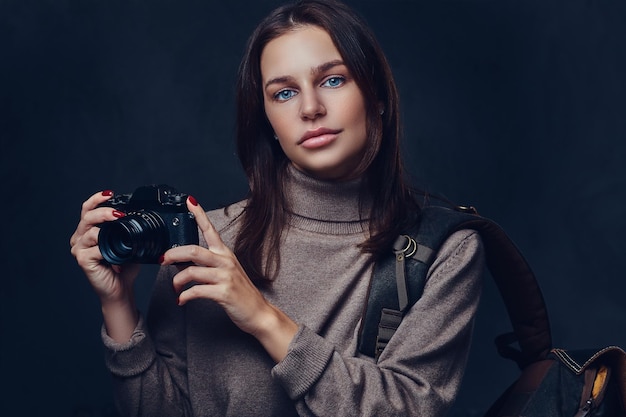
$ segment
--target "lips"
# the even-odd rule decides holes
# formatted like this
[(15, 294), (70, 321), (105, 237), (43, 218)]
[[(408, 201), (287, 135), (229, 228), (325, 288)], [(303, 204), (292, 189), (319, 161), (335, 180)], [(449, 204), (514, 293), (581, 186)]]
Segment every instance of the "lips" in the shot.
[(337, 134), (341, 133), (341, 130), (325, 128), (326, 127), (321, 127), (316, 129), (307, 131), (301, 138), (298, 142), (298, 145), (302, 145), (306, 143), (318, 143), (323, 144), (330, 142), (334, 140)]

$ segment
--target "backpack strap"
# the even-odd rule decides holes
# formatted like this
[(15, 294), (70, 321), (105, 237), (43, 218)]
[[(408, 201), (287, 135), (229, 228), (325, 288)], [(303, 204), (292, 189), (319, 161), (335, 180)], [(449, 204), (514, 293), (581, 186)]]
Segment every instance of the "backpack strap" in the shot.
[(375, 265), (366, 308), (361, 322), (359, 352), (377, 359), (407, 311), (421, 297), (428, 271), (440, 247), (453, 232), (463, 229), (474, 229), (480, 234), (485, 248), (487, 266), (504, 301), (513, 329), (514, 338), (519, 344), (520, 350), (510, 348), (507, 337), (500, 338), (499, 352), (503, 356), (514, 360), (523, 369), (527, 364), (546, 357), (551, 348), (551, 335), (547, 311), (543, 297), (533, 272), (521, 253), (499, 225), (492, 221), (476, 214), (474, 208), (427, 206), (421, 212), (417, 228), (400, 237), (394, 246), (395, 257), (386, 257)]

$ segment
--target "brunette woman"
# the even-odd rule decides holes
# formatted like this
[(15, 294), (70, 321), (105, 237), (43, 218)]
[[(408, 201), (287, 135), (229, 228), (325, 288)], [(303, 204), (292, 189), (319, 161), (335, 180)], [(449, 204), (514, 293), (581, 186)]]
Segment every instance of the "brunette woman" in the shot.
[(227, 208), (205, 212), (193, 197), (188, 197), (188, 209), (196, 216), (202, 243), (170, 249), (163, 255), (147, 319), (135, 309), (132, 285), (138, 267), (104, 265), (97, 244), (99, 222), (116, 220), (122, 213), (98, 205), (111, 197), (111, 192), (96, 193), (84, 203), (80, 222), (71, 240), (72, 252), (101, 299), (104, 322), (102, 335), (106, 349), (106, 364), (113, 375), (117, 403), (124, 416), (443, 416), (456, 396), (465, 366), (480, 291), (484, 252), (479, 238), (473, 231), (458, 231), (445, 242), (428, 274), (427, 286), (378, 360), (357, 353), (358, 332), (374, 261), (389, 251), (394, 238), (415, 218), (420, 206), (404, 179), (400, 155), (398, 95), (389, 66), (371, 31), (351, 9), (333, 0), (310, 0), (278, 8), (260, 23), (250, 38), (238, 74), (237, 150), (251, 188), (248, 198)]

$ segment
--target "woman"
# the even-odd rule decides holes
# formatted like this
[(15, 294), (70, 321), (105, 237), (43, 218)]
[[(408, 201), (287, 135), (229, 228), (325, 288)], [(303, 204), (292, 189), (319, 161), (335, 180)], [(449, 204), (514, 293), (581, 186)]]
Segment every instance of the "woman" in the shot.
[(169, 416), (439, 416), (445, 414), (457, 392), (464, 369), (479, 295), (483, 260), (481, 241), (474, 232), (463, 230), (452, 235), (443, 246), (430, 270), (424, 294), (411, 310), (377, 362), (356, 352), (359, 322), (365, 303), (374, 260), (388, 252), (398, 233), (409, 224), (420, 208), (402, 177), (399, 142), (398, 97), (389, 67), (370, 30), (344, 5), (331, 0), (310, 1), (284, 6), (271, 13), (253, 32), (239, 70), (237, 151), (250, 182), (249, 198), (224, 209), (205, 212), (192, 196), (187, 203), (201, 230), (201, 244), (170, 249), (163, 256), (146, 322), (135, 309), (132, 285), (138, 267), (104, 265), (97, 244), (98, 224), (124, 215), (111, 208), (97, 207), (113, 194), (109, 191), (95, 194), (83, 204), (81, 220), (71, 240), (72, 252), (101, 299), (106, 362), (114, 377), (117, 403), (124, 415)]

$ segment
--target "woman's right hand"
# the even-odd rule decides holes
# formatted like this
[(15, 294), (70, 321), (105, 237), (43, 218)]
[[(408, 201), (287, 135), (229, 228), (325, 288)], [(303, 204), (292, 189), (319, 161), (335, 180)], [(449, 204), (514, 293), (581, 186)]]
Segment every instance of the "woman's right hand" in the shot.
[(102, 203), (110, 199), (113, 194), (111, 191), (103, 191), (93, 195), (83, 203), (79, 224), (70, 239), (71, 252), (84, 272), (100, 300), (108, 334), (114, 339), (123, 342), (128, 340), (132, 334), (138, 319), (134, 301), (133, 284), (139, 272), (139, 265), (135, 264), (127, 265), (110, 265), (105, 262), (98, 246), (99, 224), (123, 217), (124, 213), (109, 207), (97, 207)]

